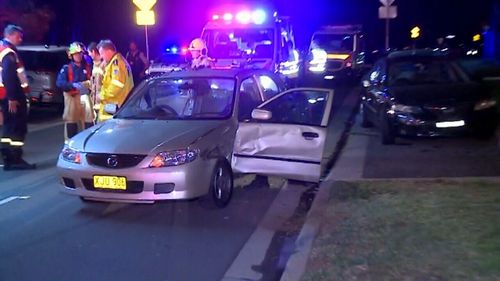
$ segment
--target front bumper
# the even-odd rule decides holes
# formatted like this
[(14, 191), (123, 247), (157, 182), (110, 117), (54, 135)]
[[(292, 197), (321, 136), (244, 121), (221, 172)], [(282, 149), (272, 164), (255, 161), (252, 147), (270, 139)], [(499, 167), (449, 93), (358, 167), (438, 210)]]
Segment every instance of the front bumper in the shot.
[[(193, 199), (205, 195), (208, 191), (213, 169), (215, 165), (215, 160), (198, 159), (191, 163), (179, 166), (160, 168), (149, 168), (148, 166), (153, 157), (148, 156), (138, 165), (132, 168), (118, 169), (112, 169), (90, 165), (83, 156), (81, 165), (68, 162), (59, 157), (57, 166), (62, 185), (62, 191), (69, 194), (96, 201), (119, 202), (151, 203), (155, 201), (162, 200)], [(127, 190), (109, 190), (95, 189), (93, 185), (93, 175), (126, 177), (127, 181)]]
[[(400, 136), (419, 137), (449, 137), (465, 135), (477, 131), (479, 127), (494, 128), (497, 124), (497, 113), (496, 108), (489, 109), (475, 112), (469, 114), (437, 119), (433, 118), (429, 119), (409, 114), (395, 114), (392, 121), (396, 134)], [(437, 123), (446, 126), (444, 127), (438, 127)], [(463, 125), (458, 124), (463, 121)]]

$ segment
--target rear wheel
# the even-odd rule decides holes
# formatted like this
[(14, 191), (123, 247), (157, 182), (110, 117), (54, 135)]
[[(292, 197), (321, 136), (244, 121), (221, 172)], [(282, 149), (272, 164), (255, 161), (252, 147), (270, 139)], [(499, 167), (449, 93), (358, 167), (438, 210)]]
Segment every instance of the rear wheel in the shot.
[(383, 145), (390, 145), (395, 143), (396, 137), (395, 133), (394, 128), (390, 123), (390, 122), (386, 114), (382, 113), (380, 119), (381, 139), (381, 141)]
[(368, 113), (366, 107), (361, 103), (360, 107), (362, 119), (361, 126), (364, 128), (369, 128), (373, 126), (373, 124), (369, 119)]
[(215, 167), (211, 177), (209, 192), (206, 196), (212, 207), (221, 208), (226, 207), (229, 203), (232, 197), (234, 185), (232, 169), (231, 167), (225, 159), (218, 161)]

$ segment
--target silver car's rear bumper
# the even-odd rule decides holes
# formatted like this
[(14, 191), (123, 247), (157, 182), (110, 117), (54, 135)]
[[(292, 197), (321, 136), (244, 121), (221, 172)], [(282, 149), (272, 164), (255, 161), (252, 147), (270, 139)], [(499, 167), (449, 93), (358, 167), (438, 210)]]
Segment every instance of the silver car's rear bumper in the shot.
[[(75, 164), (65, 161), (60, 158), (57, 165), (62, 185), (62, 191), (69, 194), (83, 197), (87, 199), (100, 201), (123, 202), (139, 202), (148, 203), (160, 200), (191, 199), (205, 195), (208, 191), (211, 177), (216, 160), (206, 160), (200, 159), (188, 164), (174, 167), (158, 168), (148, 168), (146, 163), (150, 163), (151, 158), (147, 157), (136, 167), (124, 169), (111, 169), (89, 165), (82, 156), (82, 164)], [(129, 190), (125, 191), (96, 190), (93, 186), (93, 175), (119, 176), (126, 177), (128, 186), (135, 186), (133, 193)], [(159, 184), (173, 186), (172, 191), (160, 192), (154, 187)]]

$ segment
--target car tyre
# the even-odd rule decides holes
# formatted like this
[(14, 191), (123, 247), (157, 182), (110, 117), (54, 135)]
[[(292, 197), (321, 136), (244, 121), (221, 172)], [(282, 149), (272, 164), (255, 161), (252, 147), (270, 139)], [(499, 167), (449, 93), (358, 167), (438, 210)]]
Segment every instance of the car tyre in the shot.
[(396, 135), (394, 131), (394, 127), (392, 126), (391, 125), (386, 115), (382, 113), (380, 122), (381, 136), (381, 141), (383, 145), (390, 145), (395, 143), (396, 139)]
[(369, 128), (373, 127), (373, 123), (369, 120), (369, 118), (367, 110), (363, 104), (361, 103), (360, 107), (362, 120), (361, 123), (361, 127), (365, 128)]
[(209, 192), (205, 197), (203, 201), (209, 202), (210, 207), (215, 208), (222, 208), (226, 207), (229, 203), (232, 197), (234, 186), (234, 176), (230, 164), (224, 159), (218, 161), (214, 168), (210, 181), (210, 185)]

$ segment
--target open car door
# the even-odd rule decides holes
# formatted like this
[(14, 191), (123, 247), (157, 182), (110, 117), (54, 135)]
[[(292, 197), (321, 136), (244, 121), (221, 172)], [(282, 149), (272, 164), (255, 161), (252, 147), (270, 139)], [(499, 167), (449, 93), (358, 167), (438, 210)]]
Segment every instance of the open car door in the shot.
[(252, 112), (252, 120), (240, 123), (236, 136), (232, 165), (235, 172), (242, 173), (252, 173), (266, 175), (276, 175), (291, 179), (312, 182), (318, 182), (320, 178), (322, 160), (328, 124), (333, 102), (333, 90), (314, 88), (298, 88), (286, 91), (265, 102)]

